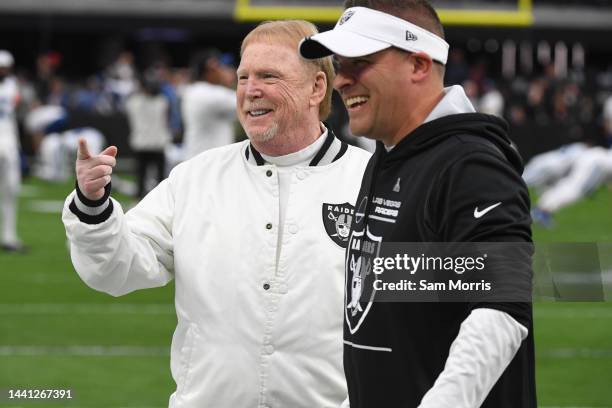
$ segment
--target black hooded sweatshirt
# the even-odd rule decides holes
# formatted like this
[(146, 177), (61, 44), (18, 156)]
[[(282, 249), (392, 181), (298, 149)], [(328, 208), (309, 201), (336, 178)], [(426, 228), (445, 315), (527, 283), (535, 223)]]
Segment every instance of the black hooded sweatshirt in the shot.
[[(367, 240), (371, 248), (383, 242), (474, 242), (531, 243), (530, 203), (527, 189), (522, 179), (522, 160), (508, 138), (506, 122), (496, 117), (477, 113), (464, 113), (447, 116), (421, 125), (388, 152), (380, 142), (367, 167), (357, 201), (357, 208), (347, 252), (346, 289), (344, 336), (344, 367), (347, 380), (351, 408), (415, 408), (443, 370), (451, 344), (458, 335), (461, 324), (475, 308), (490, 308), (508, 313), (530, 331), (518, 352), (488, 395), (482, 406), (489, 408), (527, 408), (536, 407), (532, 303), (477, 302), (449, 303), (405, 303), (361, 302), (355, 313), (350, 311), (352, 276), (349, 260), (353, 251), (362, 251)], [(498, 202), (502, 202), (484, 215), (478, 214)]]

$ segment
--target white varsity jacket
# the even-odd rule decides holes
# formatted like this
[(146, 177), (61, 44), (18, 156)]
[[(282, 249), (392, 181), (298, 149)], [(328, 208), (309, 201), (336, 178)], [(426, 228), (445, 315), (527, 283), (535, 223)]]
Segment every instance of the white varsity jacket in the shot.
[(176, 167), (169, 177), (125, 215), (116, 200), (99, 216), (87, 216), (79, 212), (73, 201), (74, 192), (67, 198), (63, 218), (70, 243), (72, 261), (80, 277), (92, 288), (118, 296), (138, 289), (162, 286), (174, 278), (176, 282), (175, 304), (178, 321), (171, 346), (171, 369), (177, 388), (170, 398), (170, 407), (244, 408), (249, 407), (318, 408), (338, 406), (347, 395), (342, 363), (342, 345), (344, 271), (344, 252), (353, 215), (353, 207), (369, 154), (339, 141), (331, 133), (309, 166), (294, 167), (277, 269), (276, 258), (279, 211), (279, 190), (276, 166), (264, 163), (261, 156), (247, 141), (210, 150)]

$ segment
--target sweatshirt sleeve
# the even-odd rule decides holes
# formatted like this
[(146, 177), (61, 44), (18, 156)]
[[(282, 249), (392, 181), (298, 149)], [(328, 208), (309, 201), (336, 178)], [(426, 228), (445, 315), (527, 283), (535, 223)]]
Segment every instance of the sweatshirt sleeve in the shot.
[(169, 180), (164, 180), (135, 207), (125, 214), (119, 202), (111, 198), (103, 216), (94, 215), (95, 220), (79, 211), (75, 204), (76, 190), (66, 198), (62, 217), (69, 242), (72, 262), (81, 279), (92, 288), (115, 296), (119, 296), (140, 289), (164, 286), (173, 278), (173, 248), (172, 227), (174, 207), (174, 201)]
[(531, 242), (531, 234), (530, 203), (527, 189), (518, 171), (496, 153), (476, 150), (463, 155), (441, 172), (435, 185), (437, 186), (432, 204), (436, 214), (432, 219), (437, 220), (437, 225), (432, 225), (443, 242)]
[[(475, 150), (462, 155), (441, 172), (435, 183), (436, 188), (430, 198), (430, 224), (441, 241), (449, 243), (456, 242), (485, 243), (497, 257), (489, 256), (485, 271), (496, 283), (498, 288), (508, 287), (507, 294), (520, 289), (523, 294), (530, 295), (532, 282), (531, 257), (533, 250), (531, 239), (530, 203), (527, 189), (517, 170), (495, 152)], [(484, 296), (470, 303), (470, 310), (482, 307), (500, 310), (507, 313), (525, 327), (530, 328), (532, 324), (531, 304), (523, 302), (512, 302), (490, 301)]]
[(488, 394), (517, 352), (522, 342), (528, 336), (528, 330), (507, 314), (496, 310), (480, 308), (473, 311), (462, 323), (457, 337), (451, 345), (449, 356), (446, 361), (444, 369), (437, 379), (434, 386), (425, 394), (418, 408), (468, 408), (481, 406)]
[[(494, 257), (489, 256), (485, 272), (497, 285), (506, 285), (510, 293), (518, 287), (530, 296), (532, 279), (531, 260), (532, 251), (528, 193), (518, 171), (495, 152), (476, 150), (463, 155), (442, 172), (436, 184), (437, 190), (432, 196), (432, 209), (439, 217), (439, 224), (431, 224), (442, 241), (453, 243), (493, 243), (489, 248), (495, 251)], [(469, 299), (468, 308), (472, 312), (462, 323), (459, 333), (452, 344), (444, 369), (423, 399), (420, 407), (473, 407), (480, 406), (498, 379), (506, 369), (532, 329), (532, 304), (525, 301), (501, 301), (485, 297)]]

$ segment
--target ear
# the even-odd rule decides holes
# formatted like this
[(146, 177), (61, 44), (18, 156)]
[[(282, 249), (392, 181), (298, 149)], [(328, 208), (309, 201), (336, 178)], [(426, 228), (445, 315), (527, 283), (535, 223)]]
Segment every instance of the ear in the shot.
[(327, 83), (327, 78), (323, 71), (319, 71), (315, 74), (314, 81), (312, 87), (312, 93), (310, 99), (310, 105), (311, 107), (315, 106), (319, 106), (322, 102), (324, 100), (327, 89), (328, 84)]
[(415, 82), (420, 82), (432, 75), (433, 65), (433, 61), (430, 56), (422, 52), (417, 52), (409, 54), (408, 58), (410, 58), (412, 62), (412, 80)]

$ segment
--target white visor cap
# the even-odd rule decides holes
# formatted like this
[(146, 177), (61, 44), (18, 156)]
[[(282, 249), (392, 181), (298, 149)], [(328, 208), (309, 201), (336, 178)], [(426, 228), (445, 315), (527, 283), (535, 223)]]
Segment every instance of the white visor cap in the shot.
[(353, 7), (345, 10), (333, 30), (316, 34), (302, 40), (299, 46), (300, 53), (304, 58), (311, 59), (321, 58), (333, 54), (349, 58), (359, 57), (372, 54), (391, 47), (395, 47), (410, 52), (423, 52), (429, 55), (433, 60), (445, 65), (447, 61), (449, 44), (438, 36), (420, 27), (400, 18), (373, 9), (362, 7)]

